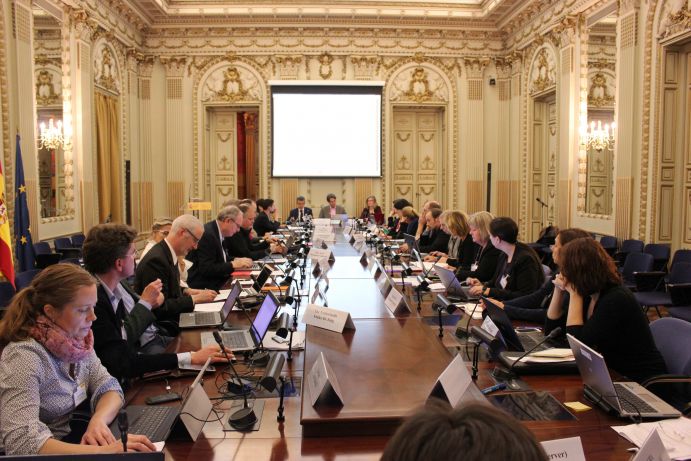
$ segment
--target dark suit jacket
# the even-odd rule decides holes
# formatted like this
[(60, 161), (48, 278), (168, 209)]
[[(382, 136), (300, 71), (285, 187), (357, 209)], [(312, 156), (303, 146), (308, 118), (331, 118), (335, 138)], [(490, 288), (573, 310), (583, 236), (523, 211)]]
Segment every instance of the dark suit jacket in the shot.
[[(298, 218), (298, 208), (295, 208), (290, 211), (288, 219), (292, 219), (297, 220)], [(312, 210), (312, 209), (308, 207), (304, 207), (303, 214), (303, 216), (312, 215), (313, 215)]]
[(258, 212), (254, 222), (253, 227), (259, 237), (263, 237), (268, 232), (273, 233), (277, 231), (280, 226), (280, 222), (272, 222), (269, 217), (265, 212)]
[(432, 229), (428, 235), (423, 234), (419, 241), (419, 251), (422, 253), (428, 253), (434, 251), (440, 251), (446, 253), (448, 250), (448, 243), (450, 236), (441, 230), (441, 227), (436, 229)]
[(160, 320), (169, 320), (178, 322), (180, 313), (193, 311), (194, 305), (191, 296), (183, 294), (181, 289), (178, 269), (166, 242), (162, 240), (151, 248), (138, 265), (135, 274), (135, 291), (141, 294), (144, 288), (154, 280), (160, 279), (163, 285), (162, 292), (165, 297), (164, 305), (156, 309), (153, 314)]
[(155, 321), (155, 316), (151, 311), (138, 302), (139, 297), (123, 285), (133, 297), (136, 303), (133, 309), (127, 317), (124, 324), (128, 340), (123, 339), (120, 325), (107, 293), (103, 286), (99, 284), (97, 290), (97, 302), (94, 308), (96, 319), (92, 324), (94, 339), (94, 349), (97, 355), (110, 374), (119, 379), (137, 377), (147, 372), (177, 368), (177, 355), (168, 353), (147, 355), (137, 353), (140, 336), (151, 323)]
[(250, 258), (254, 260), (260, 259), (266, 256), (266, 251), (270, 246), (267, 242), (261, 239), (252, 239), (250, 236), (250, 230), (242, 229), (232, 236), (225, 239), (224, 244), (232, 258), (243, 257)]
[(206, 288), (218, 291), (228, 280), (233, 271), (232, 260), (229, 256), (225, 261), (224, 258), (224, 249), (222, 245), (217, 222), (214, 220), (204, 224), (204, 233), (198, 244), (198, 248), (188, 255), (188, 259), (193, 262), (193, 266), (189, 269), (187, 282), (190, 287), (195, 288), (202, 289)]

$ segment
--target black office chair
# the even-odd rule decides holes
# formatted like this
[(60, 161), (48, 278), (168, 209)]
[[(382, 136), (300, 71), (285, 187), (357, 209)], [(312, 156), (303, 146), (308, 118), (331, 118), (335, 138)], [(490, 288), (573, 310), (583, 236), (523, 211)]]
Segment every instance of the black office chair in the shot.
[(652, 255), (654, 259), (653, 270), (666, 272), (671, 253), (670, 244), (656, 244), (653, 243), (645, 245), (643, 252), (647, 253)]
[(628, 255), (634, 253), (643, 252), (644, 246), (644, 242), (640, 240), (632, 239), (628, 239), (623, 241), (621, 247), (618, 252), (615, 252), (614, 259), (618, 266), (623, 266)]
[(40, 271), (40, 269), (33, 269), (25, 271), (15, 274), (15, 286), (17, 291), (19, 291), (27, 286), (31, 283), (33, 279)]
[(612, 236), (606, 236), (601, 237), (600, 242), (601, 245), (609, 255), (613, 257), (617, 251), (617, 241), (616, 237)]
[(636, 290), (637, 287), (634, 273), (639, 272), (650, 272), (652, 269), (654, 260), (653, 256), (647, 253), (637, 252), (629, 254), (626, 258), (624, 265), (621, 270), (622, 277), (624, 286), (632, 290)]
[(82, 233), (77, 233), (79, 234), (72, 235), (70, 238), (72, 246), (76, 248), (82, 248), (83, 244), (85, 240), (85, 235)]
[(55, 251), (62, 254), (62, 259), (73, 258), (81, 258), (81, 249), (74, 247), (70, 238), (64, 237), (54, 239)]
[[(662, 317), (660, 313), (659, 307), (668, 307), (674, 305), (674, 300), (670, 291), (658, 291), (655, 289), (647, 291), (638, 284), (638, 288), (634, 295), (646, 313), (650, 307), (654, 307), (659, 317)], [(674, 285), (691, 284), (691, 263), (682, 262), (675, 265), (669, 275), (669, 285)], [(664, 273), (660, 272), (654, 272), (659, 276), (660, 280), (664, 280)], [(641, 274), (635, 274), (638, 283)]]

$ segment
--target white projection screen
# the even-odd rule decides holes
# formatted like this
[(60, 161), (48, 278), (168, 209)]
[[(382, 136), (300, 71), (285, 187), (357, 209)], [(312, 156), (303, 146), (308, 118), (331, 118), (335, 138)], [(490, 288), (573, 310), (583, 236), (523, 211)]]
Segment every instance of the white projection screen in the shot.
[(382, 110), (381, 105), (383, 82), (339, 82), (335, 84), (322, 84), (315, 82), (299, 82), (271, 81), (272, 123), (272, 176), (280, 177), (381, 177), (381, 150)]

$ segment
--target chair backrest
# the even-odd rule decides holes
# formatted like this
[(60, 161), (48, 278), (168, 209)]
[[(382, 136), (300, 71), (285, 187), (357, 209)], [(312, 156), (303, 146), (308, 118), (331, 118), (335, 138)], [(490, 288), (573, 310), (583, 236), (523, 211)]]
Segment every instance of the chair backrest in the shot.
[(73, 248), (72, 243), (70, 239), (66, 237), (63, 237), (59, 238), (55, 238), (54, 243), (56, 251), (60, 251), (62, 249), (66, 249)]
[(643, 241), (634, 239), (628, 239), (623, 241), (620, 251), (622, 253), (643, 252), (644, 246)]
[(647, 253), (652, 255), (654, 259), (654, 270), (666, 270), (669, 260), (671, 253), (670, 244), (658, 244), (652, 243), (645, 245), (643, 252)]
[(633, 280), (633, 272), (647, 272), (652, 270), (654, 260), (653, 256), (647, 253), (637, 252), (628, 254), (622, 270), (623, 277), (627, 280)]
[(41, 254), (48, 254), (52, 253), (52, 251), (48, 242), (42, 241), (41, 242), (37, 242), (33, 244), (35, 255)]
[(671, 265), (670, 270), (674, 267), (674, 265), (678, 263), (683, 262), (691, 263), (691, 250), (687, 249), (678, 249), (674, 254)]
[(15, 284), (17, 291), (21, 290), (30, 284), (33, 279), (40, 271), (40, 269), (33, 269), (17, 273), (15, 277)]
[(8, 281), (0, 282), (0, 309), (8, 306), (11, 300), (15, 293), (14, 286)]
[(650, 324), (650, 328), (657, 347), (662, 355), (667, 367), (669, 373), (674, 374), (687, 375), (691, 375), (691, 323), (684, 320), (670, 317), (666, 317), (655, 321)]
[(78, 233), (80, 234), (75, 234), (70, 237), (72, 246), (77, 248), (81, 248), (83, 245), (85, 239), (85, 235), (82, 233)]
[(601, 237), (600, 242), (601, 246), (605, 249), (616, 249), (617, 247), (617, 241), (616, 237), (606, 235)]

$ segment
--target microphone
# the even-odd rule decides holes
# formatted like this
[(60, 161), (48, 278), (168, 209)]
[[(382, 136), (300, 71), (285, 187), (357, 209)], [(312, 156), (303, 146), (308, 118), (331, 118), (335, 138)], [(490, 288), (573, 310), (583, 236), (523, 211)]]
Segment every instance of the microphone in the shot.
[(493, 377), (494, 377), (500, 380), (507, 380), (515, 378), (516, 375), (513, 371), (518, 362), (536, 349), (547, 341), (555, 338), (560, 335), (562, 331), (561, 327), (556, 327), (546, 336), (534, 346), (524, 353), (521, 356), (514, 360), (508, 370), (505, 370), (498, 367), (495, 368), (492, 373)]
[(250, 356), (250, 360), (254, 363), (258, 365), (265, 365), (269, 359), (269, 355), (268, 351), (264, 350), (263, 345), (263, 339), (254, 325), (254, 323), (250, 317), (246, 310), (242, 309), (242, 311), (246, 317), (250, 322), (250, 327), (260, 342), (259, 346), (255, 352)]
[(280, 337), (285, 339), (288, 335), (290, 328), (290, 316), (286, 311), (280, 315), (278, 319), (278, 323), (276, 331), (276, 335)]
[(128, 416), (125, 408), (120, 408), (117, 418), (118, 429), (119, 429), (123, 446), (123, 451), (127, 453), (128, 426), (129, 428), (128, 420)]
[(542, 205), (542, 207), (548, 207), (548, 205), (543, 201), (539, 198), (536, 198), (536, 201)]
[(257, 419), (253, 409), (249, 407), (247, 399), (247, 394), (244, 390), (242, 382), (227, 353), (223, 344), (222, 337), (218, 331), (213, 331), (214, 338), (228, 362), (229, 365), (233, 373), (240, 384), (240, 388), (244, 399), (244, 406), (230, 415), (229, 422), (231, 426), (238, 430), (247, 429), (253, 426)]
[(476, 326), (472, 326), (469, 330), (470, 336), (476, 338), (488, 346), (490, 353), (494, 357), (501, 346), (501, 342), (497, 337), (493, 336), (486, 331), (480, 327)]

